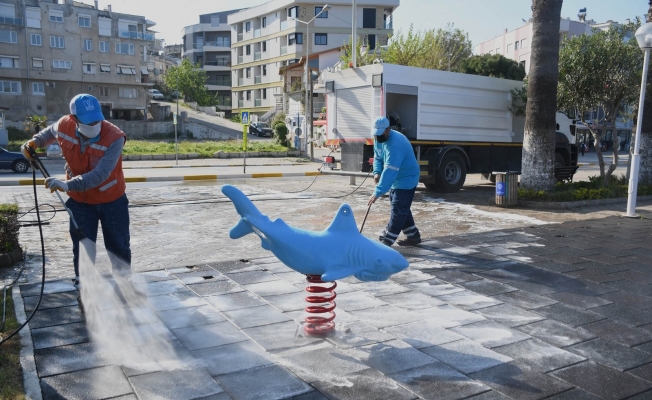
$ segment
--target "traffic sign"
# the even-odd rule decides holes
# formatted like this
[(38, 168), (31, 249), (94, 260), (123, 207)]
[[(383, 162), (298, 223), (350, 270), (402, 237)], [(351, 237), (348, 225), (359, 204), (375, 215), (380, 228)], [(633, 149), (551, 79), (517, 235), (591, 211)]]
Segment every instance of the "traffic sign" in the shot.
[(241, 123), (244, 125), (249, 125), (250, 115), (250, 113), (247, 109), (247, 111), (241, 111)]

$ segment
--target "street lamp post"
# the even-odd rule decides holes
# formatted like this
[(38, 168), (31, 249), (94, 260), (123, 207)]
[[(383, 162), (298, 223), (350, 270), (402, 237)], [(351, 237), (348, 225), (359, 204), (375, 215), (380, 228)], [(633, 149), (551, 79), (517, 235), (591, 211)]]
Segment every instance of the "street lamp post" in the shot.
[(306, 84), (305, 89), (305, 107), (304, 105), (305, 115), (304, 119), (306, 123), (306, 137), (308, 137), (308, 129), (310, 133), (310, 140), (307, 140), (306, 146), (309, 143), (310, 160), (312, 161), (314, 156), (313, 141), (312, 110), (309, 100), (311, 100), (312, 84), (311, 76), (309, 66), (309, 43), (310, 39), (309, 28), (311, 23), (325, 11), (328, 11), (331, 7), (327, 4), (322, 7), (320, 12), (316, 14), (313, 18), (306, 22), (296, 18), (293, 18), (297, 21), (306, 25), (306, 37), (304, 38), (305, 54), (306, 52), (305, 61), (305, 80)]
[(639, 152), (640, 148), (640, 143), (644, 105), (650, 54), (652, 47), (652, 22), (648, 22), (639, 27), (635, 33), (635, 36), (639, 46), (644, 52), (644, 61), (637, 120), (637, 126), (635, 139), (634, 152), (631, 156), (631, 167), (628, 194), (626, 217), (637, 217), (635, 211), (637, 195), (638, 180), (639, 176), (640, 156)]

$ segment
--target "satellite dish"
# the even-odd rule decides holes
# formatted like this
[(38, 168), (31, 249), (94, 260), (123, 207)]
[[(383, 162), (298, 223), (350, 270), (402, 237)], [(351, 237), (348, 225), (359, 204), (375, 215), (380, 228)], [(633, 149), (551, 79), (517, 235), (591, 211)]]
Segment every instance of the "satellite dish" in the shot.
[(153, 72), (154, 72), (155, 75), (159, 75), (160, 74), (160, 70), (158, 68), (154, 68)]

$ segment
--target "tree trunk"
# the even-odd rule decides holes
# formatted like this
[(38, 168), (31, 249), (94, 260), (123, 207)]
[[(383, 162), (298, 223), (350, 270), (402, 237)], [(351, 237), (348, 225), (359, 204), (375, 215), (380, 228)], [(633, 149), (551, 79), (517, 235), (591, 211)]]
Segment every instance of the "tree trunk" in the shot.
[(551, 190), (555, 187), (554, 169), (556, 118), (556, 102), (558, 75), (560, 14), (563, 0), (532, 0), (533, 22), (532, 27), (533, 35), (532, 39), (531, 64), (528, 80), (528, 97), (523, 148), (521, 184), (523, 188), (538, 190)]
[[(652, 91), (650, 88), (650, 82), (652, 82), (652, 69), (648, 69), (648, 86), (645, 97), (642, 121), (639, 150), (640, 157), (639, 176), (639, 183), (652, 184)], [(647, 22), (652, 22), (652, 0), (650, 0), (648, 12), (646, 16)], [(630, 154), (634, 152), (635, 136), (633, 132), (630, 150)]]

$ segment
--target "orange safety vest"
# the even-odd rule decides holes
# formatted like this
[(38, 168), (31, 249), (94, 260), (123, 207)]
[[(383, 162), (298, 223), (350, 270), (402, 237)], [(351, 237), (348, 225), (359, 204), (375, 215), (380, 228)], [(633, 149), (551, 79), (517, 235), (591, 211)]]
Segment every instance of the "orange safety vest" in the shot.
[[(87, 173), (96, 167), (100, 159), (104, 156), (105, 152), (112, 143), (122, 138), (126, 143), (126, 135), (118, 127), (107, 121), (103, 121), (98, 141), (90, 143), (82, 155), (80, 141), (76, 134), (77, 127), (74, 119), (70, 115), (60, 118), (54, 128), (57, 135), (57, 139), (68, 166), (66, 173), (67, 179)], [(77, 202), (92, 204), (101, 204), (113, 201), (121, 197), (125, 192), (126, 186), (122, 169), (122, 155), (106, 181), (94, 188), (81, 192), (69, 191), (68, 195)]]

